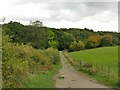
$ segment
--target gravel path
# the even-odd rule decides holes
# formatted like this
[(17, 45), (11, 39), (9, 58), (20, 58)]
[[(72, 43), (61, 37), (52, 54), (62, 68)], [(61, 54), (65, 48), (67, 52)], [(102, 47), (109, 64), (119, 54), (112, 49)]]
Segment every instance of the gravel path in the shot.
[(105, 86), (98, 83), (94, 80), (92, 80), (92, 79), (85, 76), (81, 73), (79, 73), (73, 69), (73, 68), (67, 61), (61, 51), (60, 54), (61, 59), (62, 67), (59, 72), (59, 74), (57, 74), (55, 78), (56, 78), (56, 88), (109, 88)]

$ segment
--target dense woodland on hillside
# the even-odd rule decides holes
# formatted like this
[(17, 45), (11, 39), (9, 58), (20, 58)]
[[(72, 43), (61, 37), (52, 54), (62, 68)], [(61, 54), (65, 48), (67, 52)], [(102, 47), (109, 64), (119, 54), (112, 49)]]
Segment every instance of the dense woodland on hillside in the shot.
[(21, 24), (17, 22), (13, 22), (11, 21), (10, 23), (2, 25), (3, 27), (3, 33), (6, 33), (11, 38), (13, 43), (25, 44), (29, 44), (28, 43), (34, 47), (34, 48), (41, 49), (45, 49), (51, 47), (53, 47), (59, 50), (62, 50), (67, 49), (69, 51), (73, 51), (85, 49), (100, 47), (107, 46), (120, 45), (120, 41), (117, 41), (120, 39), (119, 35), (120, 37), (119, 33), (115, 32), (103, 32), (101, 31), (95, 32), (86, 28), (82, 29), (76, 28), (68, 28), (70, 29), (62, 28), (58, 29), (45, 27), (38, 27), (35, 25), (30, 25), (26, 26)]
[[(58, 29), (45, 27), (41, 26), (38, 27), (36, 24), (32, 25), (23, 25), (17, 22), (12, 22), (5, 24), (2, 25), (2, 35), (3, 41), (2, 39), (3, 49), (2, 65), (3, 79), (3, 88), (15, 87), (19, 88), (24, 87), (25, 83), (29, 78), (32, 75), (39, 72), (46, 71), (44, 72), (49, 71), (54, 72), (54, 74), (50, 75), (50, 81), (54, 84), (54, 80), (51, 80), (52, 77), (58, 72), (60, 64), (60, 59), (58, 50), (63, 50), (65, 49), (69, 51), (75, 51), (79, 50), (95, 48), (99, 47), (108, 46), (120, 45), (120, 41), (118, 41), (120, 38), (120, 33), (112, 32), (105, 32), (99, 31), (101, 32), (95, 32), (86, 28), (82, 29), (74, 28), (65, 29), (65, 28)], [(49, 83), (49, 82), (44, 81), (39, 85), (48, 85), (45, 83)], [(56, 65), (55, 67), (57, 67), (55, 72), (54, 70), (54, 65)]]

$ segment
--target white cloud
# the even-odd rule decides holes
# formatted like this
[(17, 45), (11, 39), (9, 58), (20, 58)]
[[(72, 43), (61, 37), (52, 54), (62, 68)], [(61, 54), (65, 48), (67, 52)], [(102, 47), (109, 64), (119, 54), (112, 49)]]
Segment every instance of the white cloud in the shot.
[[(11, 21), (9, 20), (18, 21), (24, 24), (29, 24), (30, 19), (31, 20), (35, 20), (39, 19), (43, 21), (43, 24), (50, 27), (61, 28), (71, 28), (69, 27), (76, 28), (85, 28), (85, 27), (98, 31), (118, 31), (118, 27), (117, 23), (118, 19), (118, 16), (117, 11), (118, 13), (117, 7), (117, 3), (92, 3), (94, 2), (88, 3), (76, 2), (76, 0), (73, 1), (75, 2), (69, 2), (66, 0), (66, 2), (62, 2), (63, 0), (60, 2), (56, 2), (53, 0), (51, 0), (55, 2), (46, 2), (42, 0), (0, 0), (0, 18), (1, 20), (4, 16), (6, 18), (6, 22)], [(88, 1), (86, 0), (85, 0), (86, 2)]]
[(118, 24), (117, 23), (119, 22), (115, 21), (117, 22), (103, 23), (96, 21), (90, 21), (89, 23), (89, 18), (88, 20), (84, 20), (74, 23), (73, 23), (69, 21), (62, 20), (59, 22), (54, 22), (50, 23), (52, 22), (45, 23), (43, 23), (49, 27), (60, 28), (82, 28), (82, 29), (86, 27), (87, 28), (92, 29), (96, 31), (118, 31)]
[(4, 7), (0, 8), (1, 10), (1, 16), (6, 17), (13, 17), (11, 18), (16, 17), (38, 17), (49, 18), (49, 11), (45, 10), (42, 9), (45, 8), (46, 4), (43, 3), (39, 4), (41, 3), (37, 4), (30, 3), (26, 4), (21, 5), (23, 4), (19, 5), (9, 5), (9, 4), (5, 6), (4, 4)]

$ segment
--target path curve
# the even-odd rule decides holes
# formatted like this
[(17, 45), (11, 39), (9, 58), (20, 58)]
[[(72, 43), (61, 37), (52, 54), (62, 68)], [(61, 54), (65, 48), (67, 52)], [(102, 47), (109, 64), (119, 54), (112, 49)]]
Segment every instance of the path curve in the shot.
[[(92, 80), (92, 79), (85, 76), (81, 73), (79, 73), (74, 69), (73, 68), (68, 62), (62, 53), (61, 51), (60, 53), (61, 60), (62, 66), (62, 67), (59, 72), (59, 74), (57, 74), (55, 78), (56, 78), (56, 88), (108, 88), (108, 87), (98, 83), (94, 80)], [(62, 77), (64, 78), (59, 78)]]

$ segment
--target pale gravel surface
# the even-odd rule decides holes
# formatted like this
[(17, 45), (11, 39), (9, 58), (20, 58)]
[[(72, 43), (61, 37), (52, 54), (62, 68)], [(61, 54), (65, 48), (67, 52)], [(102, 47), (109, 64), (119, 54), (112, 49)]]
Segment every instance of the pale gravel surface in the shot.
[[(63, 54), (62, 53), (61, 51), (60, 54), (61, 59), (62, 67), (59, 72), (60, 73), (55, 76), (56, 82), (56, 88), (108, 88), (108, 87), (103, 85), (92, 79), (85, 76), (81, 73), (79, 71), (79, 73), (73, 69), (73, 68), (68, 62), (65, 58)], [(60, 77), (62, 76), (65, 78), (61, 79), (58, 77)]]

